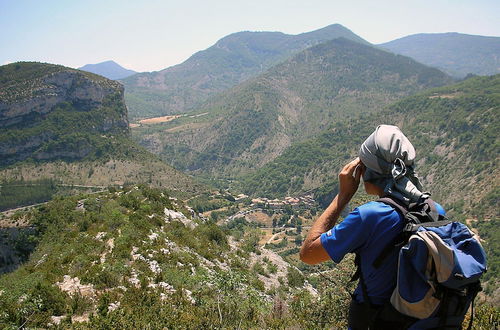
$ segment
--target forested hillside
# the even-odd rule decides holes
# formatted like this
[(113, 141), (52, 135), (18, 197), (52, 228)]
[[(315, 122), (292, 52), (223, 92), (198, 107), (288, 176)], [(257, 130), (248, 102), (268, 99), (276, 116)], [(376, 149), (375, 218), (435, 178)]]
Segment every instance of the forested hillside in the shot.
[(424, 66), (406, 57), (394, 55), (375, 48), (345, 39), (337, 39), (313, 47), (274, 67), (264, 74), (240, 85), (208, 102), (197, 110), (198, 116), (187, 116), (165, 124), (145, 125), (133, 131), (137, 140), (151, 151), (159, 155), (170, 164), (181, 170), (214, 175), (231, 175), (259, 167), (272, 160), (294, 143), (324, 130), (333, 122), (357, 115), (374, 113), (398, 99), (426, 88), (444, 85), (451, 82), (451, 78), (438, 70)]
[(157, 72), (137, 74), (122, 81), (125, 86), (125, 97), (130, 113), (130, 118), (152, 117), (186, 112), (211, 96), (228, 89), (266, 70), (273, 65), (308, 47), (330, 40), (341, 37), (367, 44), (367, 42), (341, 25), (335, 24), (321, 29), (296, 35), (289, 35), (279, 32), (239, 32), (226, 36), (207, 49), (196, 53), (183, 63)]
[(339, 121), (317, 137), (294, 145), (273, 161), (255, 172), (235, 181), (242, 190), (251, 195), (274, 197), (312, 192), (315, 199), (326, 208), (338, 190), (337, 175), (342, 166), (356, 157), (361, 143), (368, 137), (379, 124), (393, 124), (399, 126), (415, 146), (417, 153), (416, 171), (423, 179), (424, 189), (432, 193), (432, 198), (443, 205), (452, 219), (459, 220), (478, 230), (488, 255), (488, 271), (484, 279), (487, 283), (484, 291), (498, 303), (500, 295), (499, 289), (500, 259), (498, 252), (500, 233), (497, 226), (500, 215), (500, 172), (498, 167), (500, 144), (499, 136), (500, 124), (498, 117), (500, 110), (500, 75), (472, 78), (455, 85), (431, 90), (405, 99), (392, 105), (387, 109), (377, 114)]
[(413, 143), (417, 151), (417, 172), (423, 177), (426, 188), (431, 191), (436, 199), (442, 201), (449, 209), (466, 210), (473, 216), (490, 217), (498, 217), (499, 187), (498, 151), (500, 142), (497, 134), (500, 128), (498, 117), (500, 109), (500, 75), (473, 78), (454, 85), (431, 90), (407, 98), (390, 106), (381, 112), (337, 122), (318, 137), (293, 145), (281, 156), (244, 179), (241, 188), (251, 194), (275, 196), (316, 189), (328, 182), (336, 181), (336, 176), (341, 166), (356, 156), (361, 142), (380, 124), (397, 124)]
[[(351, 256), (337, 266), (295, 267), (296, 259), (286, 256), (297, 249), (282, 250), (287, 243), (288, 234), (277, 244), (260, 245), (260, 228), (242, 218), (222, 219), (221, 226), (197, 213), (178, 198), (172, 196), (169, 191), (154, 189), (141, 185), (89, 195), (59, 198), (31, 212), (18, 214), (6, 220), (14, 222), (27, 221), (34, 227), (16, 238), (15, 250), (26, 262), (13, 272), (0, 276), (0, 328), (44, 328), (53, 326), (82, 329), (109, 328), (173, 328), (198, 329), (207, 327), (280, 329), (287, 328), (345, 328), (347, 312), (353, 285), (349, 280), (354, 270)], [(490, 328), (498, 322), (499, 311), (489, 304), (478, 304), (475, 309), (474, 324), (476, 328)], [(238, 203), (230, 203), (230, 208), (238, 208)], [(286, 232), (297, 230), (286, 225)]]
[(95, 158), (105, 154), (109, 157), (121, 153), (131, 145), (127, 144), (129, 132), (126, 107), (123, 101), (123, 88), (120, 84), (97, 75), (56, 65), (29, 62), (12, 64), (0, 67), (0, 74), (2, 81), (0, 87), (0, 126), (2, 130), (0, 134), (0, 167), (27, 159), (38, 160), (52, 160), (57, 159), (76, 160), (86, 158)]
[[(19, 250), (33, 248), (28, 242), (35, 242), (36, 249), (27, 262), (14, 272), (0, 277), (0, 327), (44, 327), (58, 324), (63, 327), (94, 328), (123, 328), (168, 327), (196, 329), (217, 325), (223, 328), (280, 327), (297, 326), (309, 327), (326, 326), (345, 326), (346, 303), (349, 299), (348, 293), (333, 295), (335, 289), (325, 283), (316, 289), (306, 282), (303, 273), (283, 260), (279, 255), (259, 246), (259, 230), (245, 221), (238, 221), (221, 227), (200, 216), (178, 199), (170, 196), (168, 191), (138, 186), (117, 191), (113, 190), (96, 195), (59, 198), (35, 211), (24, 215), (37, 230), (18, 241)], [(337, 280), (343, 285), (347, 283), (350, 269), (335, 271), (342, 277)], [(323, 303), (313, 309), (320, 296)]]

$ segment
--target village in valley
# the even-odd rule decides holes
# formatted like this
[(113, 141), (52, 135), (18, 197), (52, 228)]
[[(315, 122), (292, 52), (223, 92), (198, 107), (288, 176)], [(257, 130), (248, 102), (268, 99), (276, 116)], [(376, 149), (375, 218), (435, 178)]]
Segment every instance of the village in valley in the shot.
[(259, 246), (272, 250), (283, 256), (288, 256), (297, 260), (300, 246), (308, 229), (318, 214), (319, 207), (312, 194), (307, 194), (300, 196), (288, 196), (283, 199), (272, 199), (264, 197), (252, 198), (244, 194), (233, 194), (226, 190), (224, 191), (216, 191), (192, 198), (188, 203), (200, 216), (213, 221), (222, 226), (233, 228), (243, 226), (253, 227), (259, 232)]

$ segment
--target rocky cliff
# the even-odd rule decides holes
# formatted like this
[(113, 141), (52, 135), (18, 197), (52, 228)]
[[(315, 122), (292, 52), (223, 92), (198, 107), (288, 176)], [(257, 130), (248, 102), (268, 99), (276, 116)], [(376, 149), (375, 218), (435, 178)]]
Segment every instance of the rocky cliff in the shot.
[(0, 165), (6, 165), (29, 158), (40, 160), (63, 159), (80, 159), (92, 154), (111, 150), (109, 138), (128, 135), (127, 110), (123, 100), (123, 87), (120, 83), (89, 73), (60, 66), (48, 64), (27, 62), (12, 64), (0, 67), (0, 146)]

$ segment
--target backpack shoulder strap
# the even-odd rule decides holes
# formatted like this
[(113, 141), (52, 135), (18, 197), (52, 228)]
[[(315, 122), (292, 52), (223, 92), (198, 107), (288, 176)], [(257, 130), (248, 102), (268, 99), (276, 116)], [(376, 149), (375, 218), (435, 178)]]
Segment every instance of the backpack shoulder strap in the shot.
[[(412, 203), (407, 206), (400, 201), (389, 196), (384, 196), (376, 201), (381, 202), (391, 206), (400, 214), (404, 217), (405, 224), (409, 223), (418, 224), (424, 222), (435, 222), (446, 219), (446, 217), (440, 214), (437, 209), (436, 203), (431, 199), (427, 198), (417, 203)], [(406, 231), (410, 231), (410, 228), (405, 228)]]
[[(411, 233), (416, 231), (421, 222), (420, 219), (412, 214), (409, 208), (414, 208), (419, 206), (421, 204), (413, 204), (407, 207), (397, 200), (387, 196), (386, 196), (376, 200), (392, 207), (401, 215), (404, 226), (402, 232), (395, 237), (394, 240), (387, 244), (375, 259), (372, 264), (374, 268), (379, 268), (387, 257), (394, 251), (399, 249), (406, 244)], [(432, 201), (432, 205), (425, 206), (425, 208), (433, 209), (438, 215), (436, 205)], [(428, 203), (429, 198), (424, 201), (424, 203)]]
[(421, 222), (435, 222), (444, 219), (445, 217), (439, 214), (436, 204), (432, 199), (427, 198), (422, 201), (418, 203), (414, 203), (410, 205), (410, 212), (415, 212), (415, 215), (422, 219), (426, 219)]
[(361, 257), (359, 253), (356, 253), (356, 254), (354, 262), (356, 267), (356, 271), (352, 277), (351, 278), (350, 282), (352, 282), (358, 279), (361, 286), (361, 290), (363, 295), (364, 303), (371, 307), (372, 306), (373, 306), (372, 302), (369, 296), (368, 297), (368, 292), (361, 268)]
[(408, 211), (408, 209), (393, 199), (392, 198), (385, 196), (387, 197), (383, 197), (377, 200), (377, 202), (381, 202), (390, 206), (391, 206), (399, 213), (404, 217), (407, 215)]
[(433, 221), (439, 221), (440, 219), (440, 215), (437, 209), (436, 204), (432, 199), (428, 198), (427, 198), (424, 203), (427, 205), (429, 209), (428, 214)]

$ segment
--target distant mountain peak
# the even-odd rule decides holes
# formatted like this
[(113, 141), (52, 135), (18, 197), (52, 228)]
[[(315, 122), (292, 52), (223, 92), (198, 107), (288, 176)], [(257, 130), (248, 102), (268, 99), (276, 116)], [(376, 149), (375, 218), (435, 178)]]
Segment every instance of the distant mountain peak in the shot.
[(465, 34), (454, 32), (448, 32), (444, 33), (423, 33), (406, 36), (377, 46), (388, 50), (392, 52), (410, 57), (424, 64), (438, 68), (456, 77), (463, 78), (469, 74), (486, 75), (491, 75), (500, 73), (500, 60), (498, 56), (500, 53), (500, 37), (485, 36)]
[(104, 61), (96, 64), (87, 64), (90, 65), (99, 65), (101, 64), (106, 65), (110, 65), (117, 66), (123, 68), (122, 66), (121, 66), (116, 62), (112, 60), (106, 60), (108, 61)]
[(111, 59), (106, 61), (94, 64), (88, 64), (83, 66), (77, 69), (85, 71), (94, 73), (105, 77), (109, 79), (115, 80), (122, 79), (128, 77), (137, 73), (136, 71), (130, 70), (123, 67)]
[(338, 32), (339, 30), (343, 30), (348, 31), (352, 33), (353, 32), (341, 24), (335, 23), (336, 24), (331, 24), (319, 29), (312, 31), (301, 33), (299, 34), (304, 34), (322, 32), (331, 31)]
[(351, 31), (351, 30), (340, 24), (336, 23), (337, 24), (332, 24), (314, 31), (307, 32), (297, 35), (305, 37), (312, 35), (314, 35), (319, 38), (328, 40), (333, 39), (339, 38), (343, 38), (355, 41), (363, 44), (370, 45), (370, 43), (357, 35)]
[(297, 141), (313, 136), (334, 120), (376, 113), (402, 96), (417, 92), (425, 88), (445, 85), (452, 82), (451, 77), (436, 69), (425, 66), (406, 57), (397, 55), (342, 37), (338, 37), (309, 47), (276, 64), (258, 76), (251, 78), (212, 98), (196, 108), (197, 113), (210, 113), (210, 116), (194, 119), (199, 125), (195, 126), (185, 125), (178, 130), (165, 130), (154, 136), (146, 130), (141, 130), (141, 143), (162, 154), (165, 159), (181, 169), (203, 174), (226, 175), (233, 177), (264, 165)]
[(152, 117), (189, 111), (209, 98), (265, 71), (271, 67), (312, 46), (341, 37), (369, 46), (369, 43), (340, 24), (333, 24), (317, 30), (295, 35), (279, 32), (261, 31), (257, 32), (245, 31), (233, 33), (220, 39), (212, 46), (194, 54), (184, 62), (175, 66), (153, 73), (144, 73), (122, 80), (126, 90), (126, 100), (131, 118)]

